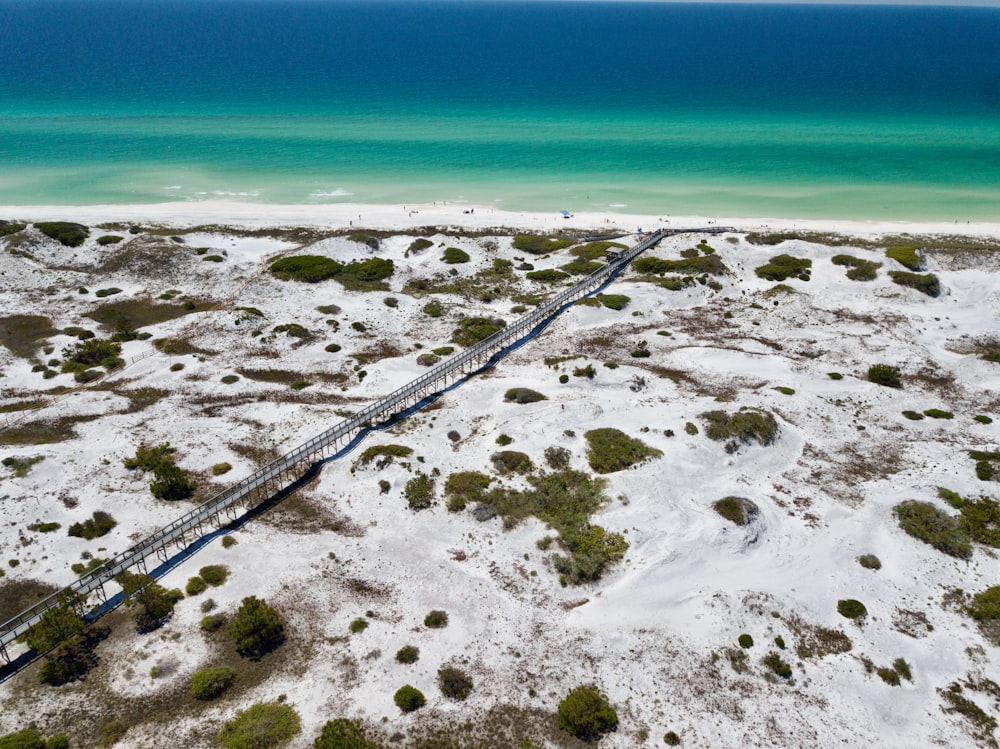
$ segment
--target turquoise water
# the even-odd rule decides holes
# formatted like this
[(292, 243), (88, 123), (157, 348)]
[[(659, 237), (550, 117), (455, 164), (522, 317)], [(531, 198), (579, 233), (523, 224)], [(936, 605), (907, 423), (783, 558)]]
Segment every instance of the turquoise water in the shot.
[[(0, 36), (0, 204), (86, 204), (228, 199), (265, 203), (406, 203), (461, 200), (516, 210), (593, 210), (714, 215), (971, 220), (1000, 219), (1000, 9), (827, 6), (745, 6), (595, 3), (491, 3), (287, 0), (235, 0), (210, 4), (181, 0), (130, 4), (124, 0), (50, 0), (29, 4), (0, 0), (0, 25), (14, 32)], [(76, 32), (51, 43), (55, 22)]]

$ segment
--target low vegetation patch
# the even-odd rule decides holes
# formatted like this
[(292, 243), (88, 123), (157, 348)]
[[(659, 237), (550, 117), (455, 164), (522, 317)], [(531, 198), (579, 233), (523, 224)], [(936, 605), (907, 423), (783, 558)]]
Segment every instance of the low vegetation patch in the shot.
[(173, 612), (176, 603), (184, 597), (183, 593), (178, 589), (167, 590), (146, 574), (136, 574), (125, 571), (115, 577), (115, 581), (122, 587), (126, 608), (134, 609), (133, 618), (138, 632), (143, 633), (152, 631), (160, 627)]
[(83, 244), (89, 235), (89, 228), (78, 223), (66, 222), (37, 222), (33, 225), (46, 236), (57, 241), (62, 245), (68, 247), (77, 247)]
[(376, 461), (376, 467), (380, 470), (388, 466), (397, 458), (404, 458), (408, 457), (413, 453), (413, 449), (407, 446), (395, 444), (377, 445), (366, 448), (355, 462), (355, 466), (362, 467), (367, 466), (374, 461)]
[(578, 258), (594, 261), (604, 259), (608, 249), (628, 249), (625, 245), (611, 241), (597, 241), (578, 246), (570, 250), (570, 254)]
[(478, 317), (469, 317), (460, 321), (458, 326), (453, 332), (451, 341), (462, 346), (469, 347), (491, 336), (506, 327), (506, 322), (500, 318)]
[(739, 526), (747, 526), (759, 513), (759, 507), (750, 500), (742, 497), (729, 496), (713, 502), (713, 509), (722, 517)]
[(844, 254), (839, 254), (831, 258), (832, 263), (841, 266), (847, 266), (849, 269), (846, 274), (849, 279), (860, 281), (869, 281), (874, 280), (877, 276), (877, 271), (881, 267), (881, 263), (871, 261)]
[(452, 473), (446, 481), (444, 490), (448, 500), (448, 511), (457, 512), (465, 509), (469, 503), (484, 502), (486, 499), (486, 491), (492, 480), (488, 475), (475, 471), (467, 471)]
[(380, 745), (368, 740), (362, 725), (357, 721), (344, 718), (339, 718), (325, 723), (321, 732), (312, 745), (316, 749), (380, 749)]
[(777, 651), (770, 651), (763, 659), (764, 666), (781, 678), (787, 679), (792, 676), (792, 671), (791, 667), (781, 656)]
[(967, 609), (968, 613), (976, 622), (984, 636), (993, 646), (1000, 646), (1000, 585), (994, 586), (974, 595), (971, 603)]
[(520, 404), (528, 404), (548, 399), (547, 397), (540, 393), (529, 388), (522, 388), (513, 388), (509, 389), (505, 392), (504, 399), (509, 402)]
[(930, 545), (945, 554), (962, 559), (971, 559), (972, 550), (968, 535), (962, 528), (957, 518), (947, 514), (928, 502), (908, 500), (895, 506), (893, 511), (901, 529), (909, 535)]
[(459, 264), (468, 263), (471, 259), (468, 253), (459, 248), (453, 247), (447, 247), (441, 259), (448, 264)]
[(112, 530), (118, 524), (109, 513), (102, 511), (95, 511), (90, 518), (81, 523), (75, 523), (70, 526), (68, 530), (68, 536), (78, 537), (90, 540), (104, 536)]
[[(22, 478), (29, 474), (33, 466), (44, 460), (44, 456), (21, 457), (7, 456), (0, 463), (11, 470), (13, 477)], [(58, 528), (58, 524), (54, 524)]]
[(435, 479), (426, 474), (420, 473), (408, 481), (404, 488), (404, 495), (407, 500), (409, 508), (417, 511), (430, 508), (433, 504), (435, 493)]
[(940, 282), (937, 276), (933, 274), (919, 274), (902, 271), (890, 271), (889, 274), (893, 282), (898, 285), (914, 289), (924, 294), (935, 298), (939, 296), (941, 292)]
[(446, 698), (457, 701), (464, 701), (473, 690), (473, 681), (467, 673), (457, 667), (441, 667), (438, 671), (438, 682), (441, 692)]
[(772, 281), (784, 281), (791, 277), (806, 281), (810, 280), (812, 261), (807, 258), (799, 258), (786, 254), (779, 254), (771, 258), (769, 262), (755, 269), (755, 274), (761, 278)]
[(756, 442), (763, 446), (769, 446), (776, 441), (780, 433), (777, 422), (772, 414), (765, 410), (745, 407), (731, 414), (720, 410), (707, 412), (700, 415), (706, 423), (706, 435), (712, 440), (726, 443), (725, 448), (728, 453), (735, 452), (741, 446)]
[(531, 271), (526, 273), (526, 277), (530, 280), (546, 283), (557, 283), (569, 278), (569, 274), (564, 272), (553, 269), (545, 269), (543, 270)]
[(846, 618), (851, 619), (859, 619), (867, 616), (867, 610), (863, 603), (855, 599), (842, 599), (837, 602), (837, 612)]
[(724, 275), (729, 270), (717, 254), (696, 256), (678, 259), (667, 259), (649, 256), (638, 258), (632, 262), (632, 268), (638, 273), (659, 276), (670, 273), (683, 274), (688, 276), (703, 275)]
[(662, 456), (662, 451), (647, 445), (638, 439), (630, 437), (620, 430), (613, 428), (602, 428), (587, 431), (584, 436), (588, 444), (588, 463), (595, 472), (602, 474), (612, 473), (626, 469), (650, 459)]
[(882, 386), (894, 388), (902, 388), (901, 375), (900, 369), (896, 366), (885, 364), (874, 364), (869, 367), (867, 374), (867, 378), (869, 381)]
[(534, 470), (534, 465), (528, 455), (522, 452), (510, 450), (505, 450), (494, 453), (490, 456), (490, 460), (494, 468), (502, 475), (507, 475), (515, 473), (524, 474), (528, 474)]
[(874, 570), (880, 570), (882, 565), (878, 557), (873, 554), (865, 554), (859, 556), (857, 559), (858, 563), (864, 568)]
[(256, 703), (246, 710), (239, 711), (234, 719), (225, 723), (217, 737), (217, 744), (224, 749), (275, 749), (286, 745), (301, 732), (301, 723), (299, 715), (291, 705), (283, 702)]
[(886, 249), (886, 257), (897, 262), (912, 271), (922, 271), (925, 267), (925, 261), (922, 251), (916, 246), (910, 245), (890, 247)]
[(410, 645), (406, 645), (397, 651), (395, 658), (398, 663), (405, 664), (411, 664), (417, 662), (419, 659), (419, 648)]
[(618, 294), (607, 294), (599, 293), (594, 297), (605, 307), (617, 311), (621, 311), (628, 305), (631, 300), (629, 296)]
[(215, 667), (209, 667), (198, 671), (192, 676), (191, 685), (192, 696), (199, 700), (212, 700), (221, 695), (237, 678), (237, 671), (227, 666), (219, 666)]
[(280, 259), (271, 264), (270, 273), (281, 280), (292, 280), (307, 283), (315, 283), (334, 278), (347, 289), (360, 291), (383, 290), (389, 288), (383, 281), (394, 273), (394, 262), (388, 259), (374, 258), (344, 264), (323, 256), (309, 255), (299, 255)]
[(284, 642), (284, 625), (278, 612), (263, 600), (252, 596), (243, 599), (239, 608), (228, 629), (236, 649), (239, 654), (253, 660), (258, 660), (279, 646)]
[(522, 234), (517, 234), (513, 240), (513, 248), (522, 251), (535, 255), (542, 255), (570, 247), (573, 243), (571, 239), (562, 237), (549, 237), (540, 235)]

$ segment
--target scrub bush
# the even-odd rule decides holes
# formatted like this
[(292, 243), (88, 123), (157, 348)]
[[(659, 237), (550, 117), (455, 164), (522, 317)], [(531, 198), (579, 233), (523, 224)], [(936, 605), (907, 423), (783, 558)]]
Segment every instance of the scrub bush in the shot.
[(588, 463), (595, 472), (602, 474), (617, 472), (651, 459), (662, 456), (662, 451), (647, 445), (640, 440), (630, 437), (620, 430), (613, 428), (601, 428), (587, 431), (584, 436), (588, 444)]
[(422, 707), (426, 704), (426, 699), (420, 691), (410, 685), (405, 685), (394, 693), (394, 702), (399, 707), (402, 712), (407, 713), (412, 712)]
[(237, 679), (237, 671), (227, 666), (219, 666), (202, 669), (193, 674), (191, 682), (191, 693), (197, 700), (211, 700), (216, 698), (232, 684)]
[(575, 687), (560, 703), (557, 712), (557, 724), (559, 728), (586, 742), (598, 740), (606, 733), (615, 731), (618, 725), (618, 716), (606, 697), (595, 685)]
[(278, 702), (258, 703), (243, 711), (239, 711), (234, 719), (225, 723), (217, 737), (217, 742), (222, 749), (276, 749), (289, 743), (301, 730), (300, 717), (290, 704)]

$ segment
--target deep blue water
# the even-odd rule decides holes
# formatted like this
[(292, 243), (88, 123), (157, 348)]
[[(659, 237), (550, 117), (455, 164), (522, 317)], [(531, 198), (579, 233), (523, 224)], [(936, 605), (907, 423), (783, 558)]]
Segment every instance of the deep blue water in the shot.
[(1000, 218), (1000, 8), (907, 7), (356, 0), (0, 0), (0, 204), (134, 202), (237, 196), (263, 202), (497, 200), (517, 208), (627, 204), (630, 210), (785, 215)]

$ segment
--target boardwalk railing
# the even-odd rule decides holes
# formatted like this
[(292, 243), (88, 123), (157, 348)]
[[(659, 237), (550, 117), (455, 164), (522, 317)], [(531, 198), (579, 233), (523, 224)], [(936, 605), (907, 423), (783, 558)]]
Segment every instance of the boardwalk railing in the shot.
[(104, 585), (132, 567), (145, 568), (145, 560), (156, 553), (167, 559), (167, 546), (175, 543), (186, 545), (205, 535), (205, 527), (217, 524), (224, 528), (223, 516), (235, 520), (239, 515), (238, 508), (248, 509), (264, 501), (299, 478), (298, 471), (347, 445), (364, 430), (413, 406), (429, 395), (445, 388), (453, 381), (479, 369), (496, 354), (522, 338), (570, 304), (594, 292), (643, 252), (668, 236), (685, 233), (721, 233), (733, 230), (724, 226), (696, 229), (662, 229), (646, 236), (617, 260), (610, 262), (496, 333), (465, 350), (329, 429), (300, 445), (211, 498), (76, 580), (65, 589), (52, 595), (0, 625), (0, 657), (8, 658), (6, 648), (35, 625), (48, 610), (59, 605), (62, 595), (69, 590), (85, 597), (96, 591), (105, 601)]

